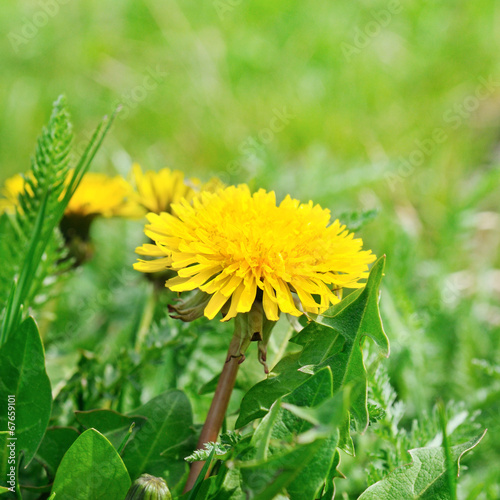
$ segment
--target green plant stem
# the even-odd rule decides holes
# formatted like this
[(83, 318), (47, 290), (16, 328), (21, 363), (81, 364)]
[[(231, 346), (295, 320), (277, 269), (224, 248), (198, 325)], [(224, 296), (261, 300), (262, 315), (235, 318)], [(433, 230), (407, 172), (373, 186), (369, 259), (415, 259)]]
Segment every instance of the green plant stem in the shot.
[(451, 500), (457, 500), (456, 483), (456, 473), (455, 466), (451, 454), (451, 447), (448, 435), (447, 434), (447, 420), (446, 409), (443, 401), (439, 401), (438, 406), (438, 411), (443, 437), (443, 445), (445, 453), (445, 459), (447, 478), (448, 486)]
[[(197, 445), (197, 449), (203, 449), (203, 445), (207, 442), (215, 442), (223, 423), (236, 378), (241, 359), (237, 357), (232, 357), (230, 348), (228, 356), (230, 358), (225, 362), (210, 408)], [(203, 468), (205, 461), (192, 462), (189, 476), (185, 488), (185, 492), (190, 491), (193, 487), (199, 474)], [(207, 469), (207, 476), (209, 471)]]
[(135, 344), (135, 351), (140, 352), (146, 336), (150, 329), (153, 318), (156, 305), (158, 297), (158, 292), (154, 286), (146, 301), (144, 307), (140, 323), (137, 332)]

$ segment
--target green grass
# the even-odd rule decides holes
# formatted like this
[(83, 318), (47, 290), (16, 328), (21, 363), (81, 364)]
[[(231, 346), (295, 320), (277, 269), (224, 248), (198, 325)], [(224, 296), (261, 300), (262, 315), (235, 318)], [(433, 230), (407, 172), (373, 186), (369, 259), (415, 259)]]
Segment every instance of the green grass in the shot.
[[(0, 14), (2, 84), (0, 88), (0, 182), (13, 173), (28, 170), (33, 144), (50, 111), (50, 104), (61, 93), (66, 93), (78, 134), (76, 145), (86, 142), (100, 117), (120, 102), (125, 107), (92, 168), (127, 175), (133, 160), (153, 169), (169, 166), (203, 178), (218, 175), (230, 183), (243, 182), (328, 206), (335, 215), (349, 210), (378, 208), (378, 217), (360, 232), (367, 246), (388, 257), (381, 310), (393, 351), (386, 365), (398, 396), (406, 404), (405, 426), (430, 411), (437, 399), (461, 401), (469, 415), (480, 409), (476, 421), (481, 428), (490, 428), (486, 438), (465, 463), (470, 467), (459, 487), (459, 498), (496, 499), (500, 494), (494, 465), (500, 463), (499, 378), (478, 366), (477, 359), (500, 365), (499, 215), (500, 60), (498, 56), (500, 10), (493, 0), (470, 2), (407, 2), (357, 55), (347, 58), (343, 51), (389, 2), (327, 2), (243, 1), (219, 18), (215, 3), (108, 0), (64, 3), (38, 32), (15, 50), (11, 33), (20, 34), (28, 22), (43, 11), (38, 3), (4, 0)], [(94, 240), (101, 242), (94, 260), (66, 285), (75, 292), (47, 335), (61, 351), (69, 354), (75, 343), (55, 341), (80, 298), (91, 297), (115, 273), (134, 262), (133, 247), (142, 241), (140, 225), (103, 220), (94, 227)], [(86, 304), (77, 314), (94, 314), (84, 321), (77, 346), (91, 351), (98, 345), (111, 351), (128, 332), (130, 303), (140, 305), (146, 285), (130, 270), (133, 286), (122, 288), (101, 304)], [(348, 481), (338, 481), (338, 488), (355, 498), (366, 486), (362, 463), (368, 468), (369, 457), (362, 451), (375, 446), (362, 438), (357, 459), (343, 465)], [(179, 384), (195, 394), (197, 369), (210, 379), (219, 365), (198, 354), (190, 360), (190, 373), (178, 382), (168, 360), (156, 360), (171, 385)], [(280, 131), (268, 132), (277, 111), (292, 114)], [(202, 345), (216, 359), (223, 355), (224, 341)], [(157, 373), (148, 373), (150, 392), (161, 392)], [(483, 78), (494, 83), (477, 100), (473, 97)], [(410, 169), (401, 166), (413, 153), (422, 163)], [(206, 397), (194, 411), (200, 422), (210, 398)], [(430, 149), (418, 158), (416, 140)], [(247, 385), (256, 380), (249, 363)], [(468, 496), (483, 481), (480, 496)], [(117, 342), (102, 343), (101, 333)], [(102, 313), (107, 308), (114, 323)]]

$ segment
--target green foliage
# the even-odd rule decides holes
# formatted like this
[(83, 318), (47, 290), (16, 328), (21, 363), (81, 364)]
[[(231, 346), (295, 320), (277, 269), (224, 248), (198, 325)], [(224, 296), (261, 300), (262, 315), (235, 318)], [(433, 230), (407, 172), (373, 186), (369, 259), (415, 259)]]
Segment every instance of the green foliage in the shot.
[(85, 429), (94, 428), (101, 433), (118, 449), (124, 438), (128, 434), (128, 430), (132, 427), (136, 433), (148, 419), (139, 415), (131, 416), (123, 415), (115, 411), (102, 409), (102, 410), (79, 411), (75, 412), (76, 419)]
[[(67, 254), (62, 247), (62, 240), (57, 228), (70, 199), (100, 146), (112, 122), (105, 118), (96, 130), (87, 147), (78, 162), (68, 183), (71, 141), (73, 136), (65, 99), (61, 96), (54, 104), (52, 114), (37, 143), (35, 155), (31, 163), (31, 169), (25, 177), (26, 188), (18, 197), (15, 220), (3, 217), (1, 226), (6, 226), (6, 237), (0, 239), (0, 255), (5, 254), (7, 266), (2, 275), (10, 287), (8, 297), (0, 289), (0, 309), (2, 316), (0, 336), (0, 345), (6, 341), (11, 333), (21, 321), (23, 310), (35, 300), (40, 289), (46, 284), (50, 272), (55, 275), (68, 270)], [(44, 296), (39, 304), (47, 301)], [(12, 247), (16, 251), (13, 258)], [(9, 223), (15, 227), (8, 228)]]
[(188, 441), (192, 434), (192, 413), (189, 401), (183, 392), (174, 390), (163, 393), (131, 413), (146, 418), (146, 422), (137, 433), (135, 437), (124, 450), (123, 459), (133, 481), (146, 471), (152, 475), (165, 478), (170, 488), (174, 487), (185, 473), (185, 464), (182, 460), (188, 453), (193, 444)]
[[(397, 395), (390, 383), (389, 376), (384, 365), (380, 365), (372, 373), (369, 382), (369, 399), (378, 412), (383, 409), (377, 420), (371, 428), (372, 432), (380, 438), (370, 456), (368, 483), (372, 484), (385, 478), (389, 472), (406, 464), (408, 459), (407, 450), (417, 447), (442, 445), (444, 428), (452, 443), (458, 443), (480, 432), (480, 426), (477, 422), (478, 412), (472, 412), (462, 403), (449, 402), (445, 409), (441, 409), (441, 405), (435, 405), (431, 412), (427, 412), (418, 419), (413, 420), (410, 430), (401, 425), (407, 410), (402, 401), (397, 401)], [(443, 411), (447, 421), (443, 429), (442, 415)]]
[[(449, 489), (447, 463), (445, 449), (442, 447), (413, 449), (409, 451), (413, 462), (396, 470), (383, 480), (371, 486), (360, 496), (360, 500), (375, 500), (383, 498), (388, 500), (406, 498), (410, 500), (417, 499), (435, 499), (450, 500), (456, 497)], [(454, 446), (450, 450), (454, 468), (453, 474), (458, 475), (461, 457), (478, 445), (485, 433), (484, 433), (463, 444)]]
[[(45, 369), (45, 356), (37, 326), (32, 318), (28, 318), (18, 327), (7, 341), (0, 349), (0, 398), (2, 410), (0, 414), (0, 429), (6, 429), (10, 431), (9, 435), (16, 438), (16, 450), (23, 451), (25, 464), (29, 464), (33, 458), (43, 438), (51, 413), (52, 399), (50, 382)], [(13, 395), (15, 399), (12, 412), (7, 410), (7, 403)], [(6, 453), (8, 449), (2, 448), (0, 453)], [(12, 421), (7, 415), (13, 415)]]
[(202, 487), (203, 481), (209, 469), (213, 459), (217, 451), (215, 446), (214, 446), (208, 456), (206, 461), (201, 470), (194, 484), (192, 489), (188, 492), (187, 496), (188, 500), (195, 500), (198, 496), (199, 491)]
[[(52, 113), (48, 123), (38, 139), (34, 156), (31, 163), (31, 169), (25, 177), (25, 189), (19, 194), (15, 220), (11, 221), (16, 231), (10, 231), (14, 238), (7, 243), (18, 248), (17, 259), (10, 260), (5, 272), (9, 284), (19, 275), (19, 282), (9, 300), (15, 300), (11, 310), (7, 308), (2, 329), (2, 339), (7, 338), (10, 330), (18, 320), (18, 308), (22, 303), (26, 306), (35, 298), (49, 272), (57, 273), (58, 262), (63, 261), (66, 256), (57, 230), (60, 199), (63, 194), (64, 186), (69, 171), (70, 149), (73, 135), (65, 98), (61, 96), (54, 104)], [(56, 245), (49, 245), (49, 241), (55, 241)], [(8, 249), (0, 249), (9, 254)], [(4, 292), (2, 299), (7, 299)]]
[(34, 228), (36, 217), (40, 210), (44, 199), (46, 198), (46, 214), (43, 231), (52, 225), (51, 218), (56, 214), (59, 200), (64, 191), (64, 187), (69, 171), (71, 146), (73, 139), (72, 127), (65, 97), (61, 96), (56, 100), (47, 126), (43, 128), (36, 145), (35, 154), (31, 161), (31, 168), (29, 174), (25, 176), (25, 190), (18, 195), (19, 208), (16, 212), (16, 216), (19, 227), (23, 233), (30, 234)]
[(123, 462), (111, 443), (101, 434), (92, 428), (80, 435), (64, 456), (56, 475), (52, 491), (58, 499), (76, 500), (124, 498), (131, 485), (131, 480)]
[(53, 479), (58, 468), (65, 454), (79, 436), (78, 432), (75, 428), (67, 427), (48, 427), (42, 440), (36, 454), (36, 460), (40, 462), (46, 470), (48, 477)]

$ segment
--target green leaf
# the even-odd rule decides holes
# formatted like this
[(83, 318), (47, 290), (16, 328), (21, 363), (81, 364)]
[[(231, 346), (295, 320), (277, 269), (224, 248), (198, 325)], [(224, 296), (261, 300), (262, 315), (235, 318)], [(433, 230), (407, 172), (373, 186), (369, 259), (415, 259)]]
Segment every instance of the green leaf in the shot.
[(288, 493), (291, 500), (315, 500), (324, 488), (332, 469), (336, 469), (338, 453), (336, 449), (339, 444), (339, 434), (343, 429), (348, 418), (348, 402), (343, 392), (341, 391), (313, 408), (299, 406), (283, 403), (283, 407), (291, 411), (295, 418), (299, 418), (303, 423), (299, 431), (303, 431), (296, 440), (300, 443), (311, 443), (319, 441), (321, 444), (309, 464), (287, 488)]
[(120, 499), (124, 498), (131, 485), (131, 480), (122, 460), (110, 442), (100, 433), (93, 429), (89, 429), (78, 438), (64, 456), (56, 475), (52, 491), (58, 500), (86, 500), (91, 499), (95, 500)]
[(363, 360), (362, 343), (364, 337), (369, 336), (378, 346), (384, 355), (389, 356), (389, 342), (382, 325), (379, 307), (379, 288), (385, 265), (385, 257), (381, 257), (372, 267), (366, 286), (358, 294), (351, 294), (347, 299), (317, 318), (318, 323), (330, 327), (341, 334), (345, 339), (345, 344), (341, 352), (332, 356), (333, 357), (325, 362), (332, 367), (334, 382), (334, 390), (352, 383), (353, 387), (351, 394), (351, 410), (362, 432), (368, 427), (367, 390), (367, 375)]
[(322, 439), (313, 443), (304, 445), (298, 445), (291, 450), (287, 450), (279, 454), (272, 456), (269, 460), (263, 461), (239, 462), (235, 463), (235, 466), (240, 468), (243, 480), (242, 488), (246, 494), (252, 498), (262, 500), (271, 500), (278, 494), (284, 490), (297, 479), (308, 466), (316, 456), (323, 444)]
[(282, 359), (272, 371), (272, 376), (252, 387), (242, 400), (240, 413), (235, 427), (241, 427), (266, 414), (275, 400), (289, 393), (306, 380), (315, 372), (327, 366), (333, 371), (334, 391), (347, 385), (352, 385), (351, 400), (351, 410), (361, 431), (365, 430), (368, 424), (367, 395), (367, 379), (361, 347), (364, 336), (371, 337), (387, 357), (389, 353), (389, 343), (382, 326), (378, 303), (379, 288), (386, 258), (382, 257), (372, 267), (366, 286), (351, 294), (310, 323), (290, 340), (304, 347), (301, 352), (289, 355)]
[(283, 403), (283, 407), (291, 412), (298, 417), (306, 421), (311, 423), (314, 427), (299, 436), (299, 441), (304, 443), (313, 442), (315, 439), (328, 437), (336, 433), (345, 423), (348, 412), (348, 390), (340, 390), (332, 397), (313, 408), (296, 406), (292, 404)]
[[(282, 405), (279, 398), (272, 406), (270, 411), (262, 420), (255, 431), (249, 447), (243, 455), (246, 459), (246, 463), (238, 464), (245, 468), (250, 465), (259, 466), (265, 470), (274, 465), (279, 458), (286, 456), (286, 461), (292, 459), (290, 445), (306, 451), (306, 456), (309, 448), (297, 443), (299, 439), (313, 428), (313, 424), (288, 410), (287, 407), (307, 411), (309, 406), (318, 406), (322, 403), (331, 399), (333, 392), (332, 373), (330, 367), (325, 367), (305, 381), (290, 394), (284, 398)], [(323, 489), (325, 484), (325, 478), (328, 474), (336, 454), (336, 448), (338, 441), (338, 427), (342, 425), (347, 416), (345, 411), (334, 414), (328, 421), (332, 428), (328, 427), (329, 432), (317, 433), (314, 438), (309, 440), (308, 444), (312, 444), (317, 438), (318, 443), (314, 445), (315, 452), (309, 458), (308, 464), (301, 464), (300, 471), (284, 471), (285, 476), (274, 477), (276, 485), (273, 481), (272, 491), (279, 491), (285, 487), (290, 499), (295, 500), (314, 500)], [(260, 472), (254, 472), (249, 476), (247, 471), (243, 476), (251, 482), (255, 482), (255, 475), (259, 476)], [(330, 420), (337, 419), (335, 428)], [(264, 475), (259, 481), (265, 481)], [(278, 484), (280, 488), (276, 489)]]
[[(311, 376), (298, 370), (301, 366), (300, 361), (301, 353), (294, 353), (283, 358), (272, 371), (271, 376), (252, 387), (245, 395), (242, 400), (240, 411), (235, 427), (240, 428), (246, 425), (253, 420), (265, 416), (270, 409), (273, 403), (279, 398), (291, 392), (298, 386)], [(315, 328), (312, 324), (306, 328)]]
[(141, 428), (147, 419), (141, 416), (129, 416), (121, 414), (112, 410), (102, 409), (96, 409), (98, 410), (80, 411), (75, 412), (76, 419), (85, 429), (94, 428), (106, 436), (117, 450), (125, 435), (130, 429), (131, 425), (135, 423), (134, 432)]
[(328, 366), (319, 371), (294, 390), (294, 391), (283, 399), (283, 407), (280, 412), (275, 426), (273, 430), (273, 438), (284, 440), (289, 436), (296, 436), (310, 429), (313, 425), (301, 417), (285, 409), (287, 405), (297, 407), (315, 407), (333, 396), (333, 378), (331, 370)]
[[(430, 447), (409, 450), (413, 463), (398, 468), (382, 480), (372, 485), (360, 496), (358, 500), (377, 500), (382, 498), (386, 500), (398, 500), (402, 498), (413, 500), (419, 499), (426, 500), (451, 500), (446, 463), (446, 453), (443, 447)], [(454, 474), (458, 476), (461, 457), (474, 448), (484, 437), (486, 430), (482, 435), (478, 436), (463, 444), (450, 447), (450, 453), (455, 466)]]
[(123, 459), (133, 480), (145, 473), (164, 478), (171, 489), (173, 489), (184, 473), (187, 466), (183, 458), (193, 450), (185, 441), (193, 435), (192, 424), (192, 411), (189, 401), (183, 392), (176, 390), (172, 390), (161, 394), (133, 412), (132, 415), (139, 415), (145, 417), (147, 421), (125, 448), (123, 454)]
[[(287, 487), (287, 492), (291, 500), (314, 500), (323, 488), (325, 481), (325, 477), (328, 473), (336, 453), (336, 447), (338, 443), (338, 435), (333, 432), (323, 440), (314, 457), (304, 469)], [(331, 398), (333, 393), (333, 379), (330, 367), (325, 367), (283, 399), (283, 405), (293, 405), (297, 407), (314, 407)], [(289, 436), (299, 436), (311, 429), (312, 424), (289, 411), (282, 408), (274, 428), (273, 438), (285, 440)], [(337, 424), (342, 424), (342, 419)]]
[(312, 500), (316, 499), (324, 487), (327, 480), (328, 474), (332, 467), (337, 454), (336, 449), (338, 442), (338, 436), (331, 436), (327, 438), (319, 441), (319, 445), (314, 455), (309, 462), (297, 476), (290, 483), (286, 488), (290, 500)]
[(1, 486), (0, 487), (0, 495), (4, 495), (2, 494), (7, 493), (10, 491), (8, 488)]
[(269, 445), (274, 426), (280, 410), (280, 398), (273, 405), (269, 413), (261, 420), (252, 437), (251, 444), (256, 450), (255, 460), (266, 460), (267, 458)]
[(79, 432), (75, 428), (69, 427), (52, 427), (47, 429), (35, 457), (47, 469), (49, 476), (54, 477), (58, 467), (67, 451), (79, 436)]
[(8, 340), (0, 349), (0, 429), (9, 430), (7, 406), (8, 396), (15, 396), (15, 420), (10, 425), (15, 424), (16, 449), (18, 453), (24, 451), (26, 465), (30, 463), (36, 452), (41, 442), (48, 424), (51, 413), (52, 401), (50, 382), (45, 369), (45, 357), (41, 339), (35, 321), (30, 316), (15, 330)]

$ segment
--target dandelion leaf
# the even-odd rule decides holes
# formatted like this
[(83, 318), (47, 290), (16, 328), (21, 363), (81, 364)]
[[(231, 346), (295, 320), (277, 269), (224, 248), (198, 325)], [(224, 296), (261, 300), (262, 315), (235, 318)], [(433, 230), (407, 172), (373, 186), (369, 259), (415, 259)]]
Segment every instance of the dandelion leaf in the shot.
[[(405, 465), (395, 470), (385, 478), (369, 487), (359, 498), (359, 500), (377, 500), (382, 498), (388, 500), (398, 500), (402, 499), (411, 500), (452, 500), (447, 479), (446, 456), (444, 447), (415, 448), (409, 452), (413, 460), (411, 464)], [(482, 440), (484, 434), (475, 437), (467, 442), (450, 448), (451, 455), (454, 465), (454, 475), (458, 476), (461, 457), (474, 448)]]
[(379, 288), (386, 260), (382, 256), (372, 267), (366, 286), (350, 295), (320, 316), (315, 317), (304, 329), (290, 340), (303, 347), (302, 351), (285, 357), (274, 368), (270, 377), (252, 387), (242, 400), (240, 414), (235, 427), (242, 427), (257, 418), (264, 416), (277, 399), (288, 394), (319, 370), (328, 366), (332, 370), (334, 391), (351, 385), (351, 411), (360, 431), (365, 431), (369, 420), (367, 405), (367, 375), (363, 360), (362, 343), (365, 336), (370, 337), (378, 346), (383, 354), (389, 356), (389, 343), (381, 322), (378, 302), (379, 296)]

